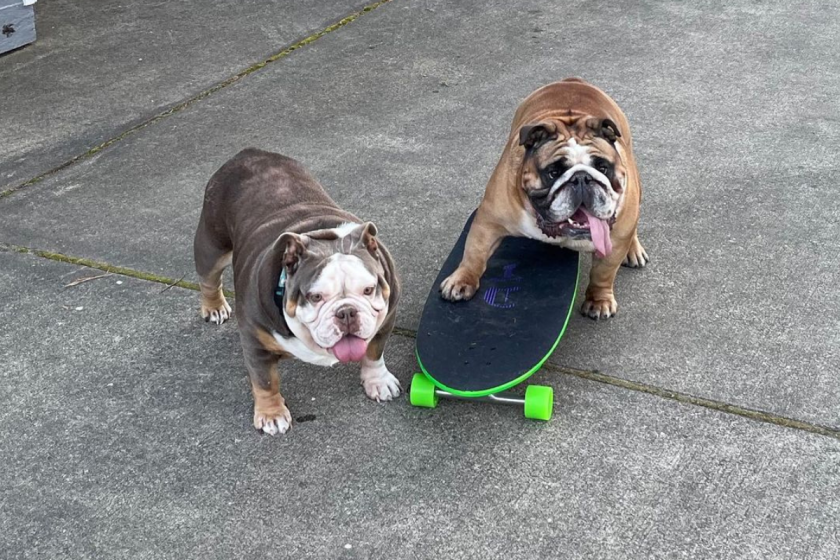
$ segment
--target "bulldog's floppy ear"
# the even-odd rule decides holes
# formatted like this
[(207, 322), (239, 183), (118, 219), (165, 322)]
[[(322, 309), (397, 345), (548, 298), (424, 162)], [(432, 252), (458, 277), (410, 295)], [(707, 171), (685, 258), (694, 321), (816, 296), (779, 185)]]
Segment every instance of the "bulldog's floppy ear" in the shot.
[(390, 286), (382, 272), (384, 269), (384, 264), (382, 256), (379, 250), (379, 246), (376, 237), (378, 230), (374, 223), (370, 222), (366, 222), (363, 227), (360, 242), (379, 263), (380, 270), (377, 274), (377, 279), (378, 285), (381, 291), (382, 297), (386, 303), (389, 301), (391, 292)]
[(598, 135), (614, 143), (618, 138), (622, 136), (617, 125), (609, 118), (605, 118), (595, 122), (593, 127)]
[(304, 236), (291, 232), (285, 232), (276, 241), (274, 245), (274, 250), (283, 253), (283, 264), (286, 269), (288, 274), (294, 274), (301, 259), (305, 254), (310, 240), (308, 236)]
[(391, 288), (383, 274), (378, 274), (377, 277), (378, 286), (379, 286), (384, 300), (386, 303), (390, 301)]
[(527, 149), (531, 149), (538, 146), (553, 136), (557, 135), (557, 125), (549, 121), (542, 122), (529, 124), (523, 126), (519, 132), (519, 143)]
[(378, 232), (377, 228), (373, 222), (366, 222), (363, 226), (360, 242), (368, 251), (372, 256), (379, 258), (378, 244), (376, 237)]

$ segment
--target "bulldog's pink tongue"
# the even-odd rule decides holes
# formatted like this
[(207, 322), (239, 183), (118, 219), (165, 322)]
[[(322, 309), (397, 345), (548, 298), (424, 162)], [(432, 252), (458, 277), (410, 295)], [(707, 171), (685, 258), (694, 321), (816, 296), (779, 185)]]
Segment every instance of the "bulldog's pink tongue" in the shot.
[(352, 335), (348, 335), (343, 338), (335, 345), (331, 349), (338, 360), (342, 362), (358, 362), (364, 357), (367, 347), (367, 342), (359, 337)]
[(582, 207), (580, 209), (586, 214), (592, 240), (595, 247), (597, 256), (603, 258), (607, 256), (611, 253), (612, 249), (610, 234), (610, 229), (608, 221), (597, 218)]

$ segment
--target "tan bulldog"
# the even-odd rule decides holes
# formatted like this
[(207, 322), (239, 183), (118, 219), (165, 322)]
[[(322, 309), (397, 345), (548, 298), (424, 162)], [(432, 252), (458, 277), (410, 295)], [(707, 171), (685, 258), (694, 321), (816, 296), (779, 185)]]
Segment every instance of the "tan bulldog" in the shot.
[(470, 299), (477, 290), (488, 260), (505, 236), (523, 236), (585, 252), (594, 253), (589, 283), (581, 312), (592, 319), (611, 318), (616, 314), (617, 304), (614, 294), (614, 282), (619, 266), (644, 267), (650, 260), (636, 235), (642, 189), (633, 153), (629, 123), (616, 102), (598, 88), (578, 78), (569, 78), (537, 89), (517, 109), (505, 149), (490, 179), (467, 238), (465, 251), (459, 268), (440, 285), (442, 298), (453, 301)]

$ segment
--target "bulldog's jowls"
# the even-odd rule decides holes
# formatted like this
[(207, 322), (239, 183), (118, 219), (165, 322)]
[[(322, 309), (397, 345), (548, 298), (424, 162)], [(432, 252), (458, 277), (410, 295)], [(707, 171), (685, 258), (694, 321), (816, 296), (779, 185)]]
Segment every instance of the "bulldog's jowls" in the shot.
[(361, 362), (361, 380), (367, 396), (378, 401), (388, 401), (400, 395), (400, 383), (386, 368), (383, 358), (384, 347), (394, 326), (400, 288), (392, 258), (377, 236), (377, 228), (340, 209), (302, 165), (287, 157), (255, 149), (245, 149), (221, 167), (209, 181), (194, 244), (195, 261), (201, 287), (201, 316), (219, 325), (229, 318), (232, 311), (222, 292), (222, 271), (232, 263), (236, 296), (236, 315), (243, 351), (255, 401), (253, 426), (272, 435), (288, 431), (292, 418), (279, 391), (278, 359), (294, 356), (309, 363), (330, 366), (338, 362)]
[(441, 284), (441, 295), (451, 301), (469, 299), (475, 294), (489, 258), (505, 236), (524, 236), (594, 254), (590, 277), (582, 312), (593, 319), (610, 318), (618, 311), (614, 293), (614, 282), (619, 266), (644, 267), (650, 259), (637, 238), (641, 187), (633, 152), (629, 123), (618, 105), (601, 90), (578, 78), (571, 78), (536, 89), (516, 110), (508, 142), (488, 185), (469, 233), (463, 258), (458, 269)]

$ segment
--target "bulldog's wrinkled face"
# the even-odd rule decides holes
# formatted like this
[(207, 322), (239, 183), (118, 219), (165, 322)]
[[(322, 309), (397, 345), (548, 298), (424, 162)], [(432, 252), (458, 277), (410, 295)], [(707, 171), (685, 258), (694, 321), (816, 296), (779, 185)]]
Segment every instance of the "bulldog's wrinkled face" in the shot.
[(591, 241), (592, 247), (601, 257), (611, 252), (610, 231), (619, 211), (625, 182), (625, 171), (616, 142), (621, 135), (615, 123), (608, 119), (580, 118), (568, 122), (550, 120), (525, 126), (520, 131), (520, 142), (526, 149), (523, 165), (522, 186), (534, 211), (536, 224), (544, 235), (552, 239), (581, 240)]
[(327, 351), (343, 362), (360, 361), (364, 356), (369, 342), (378, 331), (387, 316), (390, 288), (385, 278), (376, 237), (376, 227), (371, 223), (361, 224), (346, 224), (338, 228), (313, 232), (301, 235), (286, 232), (278, 241), (285, 245), (284, 262), (287, 272), (287, 279), (284, 311), (287, 323), (296, 336), (306, 343)]

